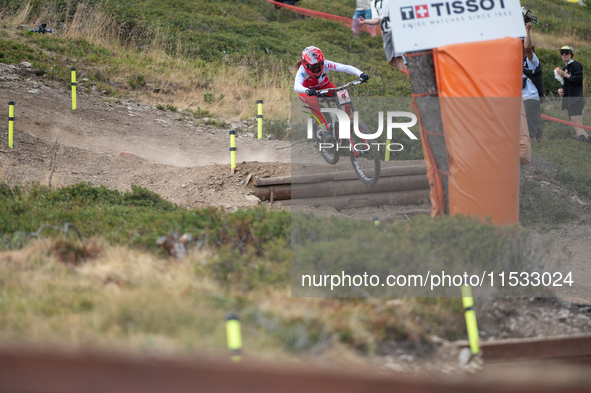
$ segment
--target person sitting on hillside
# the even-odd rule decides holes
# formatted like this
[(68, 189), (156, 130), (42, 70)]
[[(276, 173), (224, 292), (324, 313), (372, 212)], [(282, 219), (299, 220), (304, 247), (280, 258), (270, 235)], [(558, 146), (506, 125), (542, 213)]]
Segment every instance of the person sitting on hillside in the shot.
[[(311, 46), (304, 49), (301, 55), (301, 59), (297, 62), (295, 67), (297, 71), (295, 76), (294, 89), (299, 95), (300, 99), (308, 105), (316, 117), (322, 121), (322, 125), (319, 137), (320, 141), (330, 141), (333, 137), (327, 129), (327, 123), (321, 113), (318, 98), (318, 90), (338, 87), (328, 80), (327, 75), (329, 71), (335, 71), (347, 73), (361, 78), (364, 82), (369, 80), (369, 76), (358, 69), (352, 66), (325, 60), (323, 53), (319, 48)], [(332, 97), (334, 92), (327, 94)]]

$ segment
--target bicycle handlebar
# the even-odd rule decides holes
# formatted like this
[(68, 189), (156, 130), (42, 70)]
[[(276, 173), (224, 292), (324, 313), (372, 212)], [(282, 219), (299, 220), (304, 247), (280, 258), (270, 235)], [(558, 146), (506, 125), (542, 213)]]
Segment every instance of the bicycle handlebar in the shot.
[(346, 88), (351, 85), (355, 85), (360, 84), (364, 82), (361, 78), (357, 80), (353, 81), (346, 84), (345, 85), (334, 88), (330, 88), (321, 90), (318, 90), (318, 97), (321, 97), (331, 92), (336, 91), (344, 90)]

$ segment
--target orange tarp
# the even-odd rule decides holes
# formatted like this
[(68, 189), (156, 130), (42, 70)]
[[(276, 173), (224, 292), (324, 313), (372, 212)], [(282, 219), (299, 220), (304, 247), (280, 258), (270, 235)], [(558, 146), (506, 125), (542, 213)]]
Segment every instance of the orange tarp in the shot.
[(449, 160), (449, 207), (450, 215), (461, 213), (477, 215), (481, 218), (490, 216), (494, 224), (506, 224), (519, 223), (519, 142), (521, 114), (522, 42), (515, 37), (496, 40), (446, 46), (434, 50), (434, 58), (442, 120)]

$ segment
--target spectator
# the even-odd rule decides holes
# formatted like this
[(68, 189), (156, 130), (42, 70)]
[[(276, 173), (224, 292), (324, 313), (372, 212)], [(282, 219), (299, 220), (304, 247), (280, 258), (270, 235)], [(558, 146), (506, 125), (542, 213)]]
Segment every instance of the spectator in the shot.
[(393, 43), (388, 7), (388, 0), (371, 0), (372, 19), (366, 20), (362, 17), (358, 19), (360, 24), (375, 25), (380, 24), (382, 32), (383, 45), (387, 60), (391, 66), (396, 66), (401, 71), (408, 74), (407, 68), (404, 62), (404, 58), (401, 52), (396, 52)]
[[(567, 109), (569, 117), (571, 122), (582, 125), (582, 114), (585, 103), (585, 99), (583, 96), (583, 68), (580, 63), (573, 60), (574, 54), (574, 49), (570, 46), (563, 46), (560, 50), (561, 55), (566, 67), (562, 69), (556, 69), (556, 74), (563, 77), (563, 87), (557, 91), (562, 98), (563, 96), (562, 109)], [(573, 126), (577, 136), (577, 140), (584, 142), (591, 142), (587, 133), (582, 128)]]
[(540, 124), (541, 120), (541, 109), (539, 92), (536, 86), (532, 80), (526, 76), (526, 72), (531, 75), (539, 66), (539, 61), (533, 52), (530, 34), (532, 23), (526, 23), (526, 36), (523, 42), (523, 64), (522, 85), (522, 95), (525, 108), (530, 139), (532, 143), (541, 141), (543, 137)]
[[(531, 80), (537, 88), (541, 104), (549, 101), (545, 94), (543, 84), (543, 74), (541, 64), (533, 71), (528, 69), (524, 69), (523, 71), (527, 78)], [(535, 55), (535, 45), (532, 44), (532, 50)]]
[(519, 149), (520, 153), (520, 198), (522, 195), (525, 184), (525, 175), (524, 166), (530, 164), (531, 160), (531, 142), (528, 129), (527, 118), (523, 102), (522, 101), (521, 110), (520, 133), (519, 141), (520, 145)]
[[(363, 27), (358, 20), (361, 16), (365, 19), (371, 19), (372, 12), (371, 9), (371, 0), (356, 0), (356, 9), (352, 19), (353, 19), (352, 26), (353, 33), (355, 37), (358, 37), (361, 29)], [(368, 26), (368, 31), (371, 37), (375, 37), (375, 26)]]
[[(273, 0), (275, 1), (289, 5), (295, 6), (295, 3), (301, 0)], [(275, 5), (276, 10), (277, 9), (280, 8), (279, 6)]]

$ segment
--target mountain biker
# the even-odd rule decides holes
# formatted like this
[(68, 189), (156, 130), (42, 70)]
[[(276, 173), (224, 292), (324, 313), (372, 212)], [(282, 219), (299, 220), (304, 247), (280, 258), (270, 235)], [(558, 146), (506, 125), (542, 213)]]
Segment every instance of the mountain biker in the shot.
[[(325, 141), (332, 138), (330, 134), (326, 120), (321, 113), (318, 98), (318, 90), (338, 87), (328, 80), (327, 75), (329, 71), (336, 71), (351, 74), (360, 77), (364, 82), (369, 80), (369, 76), (358, 69), (352, 66), (325, 60), (323, 53), (318, 47), (311, 46), (304, 49), (301, 55), (301, 59), (296, 63), (296, 68), (297, 72), (295, 77), (294, 90), (298, 93), (301, 100), (308, 104), (314, 115), (323, 122), (321, 134), (321, 140)], [(334, 92), (329, 92), (327, 96), (333, 96)]]

